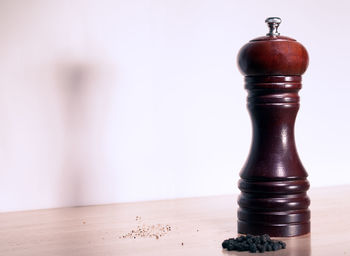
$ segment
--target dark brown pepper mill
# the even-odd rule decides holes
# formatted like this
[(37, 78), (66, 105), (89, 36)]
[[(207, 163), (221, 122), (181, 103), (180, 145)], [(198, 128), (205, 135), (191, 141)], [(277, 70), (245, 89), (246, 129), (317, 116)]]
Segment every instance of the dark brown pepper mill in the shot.
[(299, 99), (298, 92), (301, 88), (301, 75), (305, 72), (308, 65), (308, 54), (305, 48), (294, 39), (282, 36), (277, 31), (278, 27), (281, 22), (280, 18), (273, 17), (265, 20), (270, 30), (267, 35), (252, 40), (242, 47), (238, 55), (238, 64), (241, 72), (245, 77), (245, 87), (248, 92), (247, 104), (251, 117), (253, 129), (253, 138), (250, 153), (246, 162), (240, 173), (239, 188), (241, 192), (238, 201), (239, 206), (238, 213), (238, 233), (258, 235), (266, 233), (274, 237), (298, 236), (310, 232), (310, 212), (308, 208), (310, 201), (307, 195), (309, 184), (307, 180), (307, 174), (297, 154), (294, 137), (294, 125), (299, 106)]

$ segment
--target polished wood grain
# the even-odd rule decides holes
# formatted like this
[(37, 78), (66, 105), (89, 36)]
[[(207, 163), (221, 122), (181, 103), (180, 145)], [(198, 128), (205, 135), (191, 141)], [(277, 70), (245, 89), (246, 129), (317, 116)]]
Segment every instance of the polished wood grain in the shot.
[[(246, 252), (228, 252), (221, 249), (221, 242), (225, 239), (237, 236), (236, 200), (238, 195), (229, 195), (197, 198), (106, 205), (6, 213), (0, 214), (0, 255), (9, 256), (61, 256), (66, 255), (73, 256), (77, 255), (88, 256), (156, 256), (160, 255), (175, 256), (182, 256), (249, 255), (253, 254)], [(311, 189), (310, 196), (312, 200), (312, 230), (310, 234), (291, 238), (282, 238), (287, 244), (287, 249), (264, 254), (279, 256), (293, 255), (297, 256), (350, 255), (350, 186)], [(166, 224), (171, 225), (172, 229), (168, 234), (158, 239), (152, 238), (120, 239), (119, 237), (133, 229), (139, 224), (135, 217), (140, 215), (142, 224)]]
[(299, 97), (298, 93), (301, 88), (301, 75), (305, 72), (308, 65), (308, 55), (306, 49), (299, 43), (293, 39), (282, 36), (265, 36), (253, 40), (243, 46), (238, 55), (239, 68), (245, 77), (245, 87), (248, 91), (247, 106), (252, 120), (253, 136), (250, 152), (246, 162), (241, 171), (240, 175), (239, 188), (242, 192), (238, 201), (239, 206), (238, 215), (238, 232), (244, 234), (251, 234), (258, 235), (267, 233), (271, 236), (280, 236), (285, 237), (303, 235), (310, 232), (310, 212), (308, 208), (310, 203), (307, 193), (309, 186), (306, 172), (298, 156), (294, 136), (294, 126), (299, 106)]
[(264, 36), (252, 40), (241, 48), (238, 57), (238, 66), (242, 74), (246, 76), (285, 76), (302, 75), (307, 69), (309, 62), (308, 53), (304, 46), (294, 39), (288, 37), (282, 36), (273, 37), (269, 36)]

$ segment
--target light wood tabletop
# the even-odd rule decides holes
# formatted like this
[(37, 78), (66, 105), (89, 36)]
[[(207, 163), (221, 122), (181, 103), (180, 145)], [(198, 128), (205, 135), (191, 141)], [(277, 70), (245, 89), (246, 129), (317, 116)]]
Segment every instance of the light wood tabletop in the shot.
[[(237, 195), (155, 201), (94, 206), (53, 209), (6, 213), (0, 213), (0, 255), (8, 256), (17, 255), (36, 256), (69, 255), (91, 255), (95, 256), (112, 255), (127, 256), (131, 255), (150, 256), (165, 255), (169, 256), (182, 255), (253, 255), (248, 252), (227, 252), (221, 248), (221, 244), (224, 239), (237, 236), (236, 215), (237, 207), (236, 203)], [(265, 252), (266, 255), (296, 255), (300, 256), (313, 255), (350, 255), (350, 186), (318, 188), (310, 190), (312, 218), (312, 229), (311, 234), (299, 237), (281, 239), (287, 243), (287, 249), (271, 252)], [(136, 226), (153, 227), (153, 232), (162, 228), (163, 236), (141, 237), (127, 234), (134, 230), (138, 231)]]

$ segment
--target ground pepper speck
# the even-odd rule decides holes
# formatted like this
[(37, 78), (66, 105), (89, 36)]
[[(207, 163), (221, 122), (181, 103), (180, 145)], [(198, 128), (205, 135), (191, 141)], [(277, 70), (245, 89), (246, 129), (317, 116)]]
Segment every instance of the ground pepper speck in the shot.
[[(119, 237), (120, 239), (125, 238), (134, 238), (132, 239), (141, 238), (153, 238), (158, 239), (163, 236), (167, 234), (171, 231), (171, 225), (157, 224), (151, 225), (143, 224), (141, 225), (137, 225), (137, 227), (129, 232)], [(141, 220), (141, 216), (136, 216), (136, 221), (140, 221)]]

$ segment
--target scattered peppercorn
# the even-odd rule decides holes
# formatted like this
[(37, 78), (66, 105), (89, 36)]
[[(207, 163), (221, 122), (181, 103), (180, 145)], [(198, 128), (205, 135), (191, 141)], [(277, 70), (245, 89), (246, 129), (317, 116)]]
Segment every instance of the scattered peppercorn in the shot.
[(230, 238), (226, 240), (223, 241), (222, 246), (223, 248), (228, 250), (229, 251), (235, 250), (236, 251), (251, 251), (249, 252), (254, 253), (258, 252), (262, 253), (266, 251), (275, 251), (286, 248), (286, 243), (282, 241), (274, 240), (272, 240), (268, 234), (257, 236), (249, 235), (249, 234), (245, 236), (240, 236), (236, 238)]
[(171, 226), (169, 225), (158, 224), (150, 225), (142, 224), (141, 222), (141, 218), (140, 216), (136, 216), (136, 220), (138, 223), (137, 227), (129, 232), (121, 236), (119, 236), (120, 240), (122, 238), (134, 238), (132, 239), (141, 238), (151, 238), (160, 239), (160, 237), (164, 236), (171, 231)]

